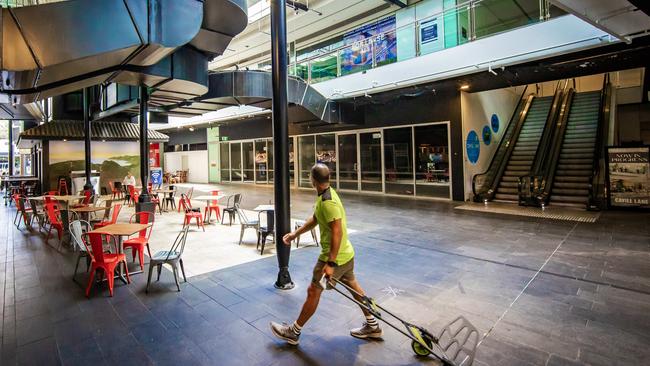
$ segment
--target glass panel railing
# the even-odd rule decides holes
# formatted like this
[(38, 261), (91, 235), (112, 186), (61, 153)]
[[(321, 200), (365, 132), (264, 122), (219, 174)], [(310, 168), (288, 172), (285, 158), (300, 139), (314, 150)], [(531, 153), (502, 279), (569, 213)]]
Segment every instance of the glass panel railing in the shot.
[(530, 25), (562, 14), (555, 12), (547, 0), (469, 0), (457, 5), (455, 1), (443, 0), (444, 10), (414, 21), (415, 16), (390, 16), (351, 32), (346, 33), (344, 40), (311, 52), (312, 56), (306, 57), (299, 62), (290, 64), (291, 74), (310, 82), (318, 82), (367, 70), (384, 65), (432, 53), (520, 27)]

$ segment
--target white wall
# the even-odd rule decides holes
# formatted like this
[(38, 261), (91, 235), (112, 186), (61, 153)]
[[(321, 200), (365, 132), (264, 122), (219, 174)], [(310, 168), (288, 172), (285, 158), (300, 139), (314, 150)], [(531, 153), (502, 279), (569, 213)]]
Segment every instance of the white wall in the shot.
[[(505, 131), (525, 87), (521, 86), (474, 93), (461, 92), (461, 107), (463, 130), (463, 144), (465, 187), (465, 200), (472, 198), (472, 177), (476, 174), (485, 172), (488, 167)], [(465, 145), (468, 134), (473, 130), (478, 134), (480, 143), (480, 154), (477, 162), (473, 164), (468, 160)], [(483, 140), (482, 131), (484, 126), (490, 126), (492, 114), (497, 114), (499, 121), (499, 128), (497, 132), (492, 131), (491, 145), (486, 145)], [(529, 88), (528, 92), (535, 90)]]
[(206, 149), (202, 151), (168, 152), (164, 153), (165, 171), (168, 172), (173, 172), (183, 170), (183, 156), (187, 157), (188, 182), (193, 183), (208, 183), (209, 176), (208, 163), (208, 153)]

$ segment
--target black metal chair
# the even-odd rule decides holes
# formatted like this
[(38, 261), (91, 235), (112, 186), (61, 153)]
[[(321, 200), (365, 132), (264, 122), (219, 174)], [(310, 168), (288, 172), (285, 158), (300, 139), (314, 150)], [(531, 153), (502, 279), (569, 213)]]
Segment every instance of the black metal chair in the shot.
[(179, 282), (178, 269), (179, 265), (183, 276), (184, 281), (187, 282), (182, 258), (189, 228), (189, 224), (180, 231), (172, 245), (170, 250), (157, 252), (150, 258), (150, 262), (148, 276), (147, 284), (145, 292), (148, 292), (154, 267), (156, 267), (158, 272), (157, 275), (157, 281), (159, 281), (163, 264), (167, 264), (171, 266), (173, 271), (175, 281), (178, 291), (180, 291), (180, 286)]
[(176, 191), (175, 187), (170, 185), (169, 188), (173, 190), (173, 192), (171, 192), (164, 196), (162, 204), (163, 204), (165, 210), (167, 211), (170, 205), (171, 206), (172, 210), (176, 209), (175, 198)]
[[(265, 248), (266, 239), (268, 235), (274, 235), (274, 215), (273, 211), (260, 211), (258, 214), (258, 226), (257, 230), (258, 234), (257, 248), (259, 248), (261, 244), (261, 249), (260, 253), (262, 256)], [(266, 224), (262, 225), (261, 214), (265, 214), (267, 218), (266, 220)]]
[(235, 194), (227, 197), (226, 207), (223, 208), (222, 213), (222, 224), (224, 224), (225, 218), (227, 212), (229, 219), (229, 225), (232, 225), (233, 222), (238, 209), (240, 208), (241, 202), (241, 194)]

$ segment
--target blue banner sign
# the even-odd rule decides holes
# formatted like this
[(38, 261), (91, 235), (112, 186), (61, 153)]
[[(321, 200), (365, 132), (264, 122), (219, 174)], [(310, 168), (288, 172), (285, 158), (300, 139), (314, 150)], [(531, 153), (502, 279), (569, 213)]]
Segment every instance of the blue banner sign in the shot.
[[(378, 65), (397, 61), (397, 39), (395, 30), (396, 24), (396, 20), (395, 16), (390, 16), (376, 22), (366, 25), (348, 32), (344, 35), (344, 43), (351, 46), (343, 49), (341, 56), (341, 66), (343, 74), (348, 74), (357, 71), (368, 69), (372, 67), (373, 62)], [(373, 56), (373, 47), (374, 49), (374, 59)]]

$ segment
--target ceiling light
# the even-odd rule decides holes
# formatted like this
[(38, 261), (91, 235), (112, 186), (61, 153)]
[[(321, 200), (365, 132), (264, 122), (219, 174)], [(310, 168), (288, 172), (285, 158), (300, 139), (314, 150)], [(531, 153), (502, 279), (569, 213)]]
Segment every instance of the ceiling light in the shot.
[(189, 127), (189, 131), (193, 132), (194, 131), (195, 131), (194, 127)]
[(468, 90), (470, 87), (470, 85), (468, 84), (464, 84), (460, 86), (460, 90)]

